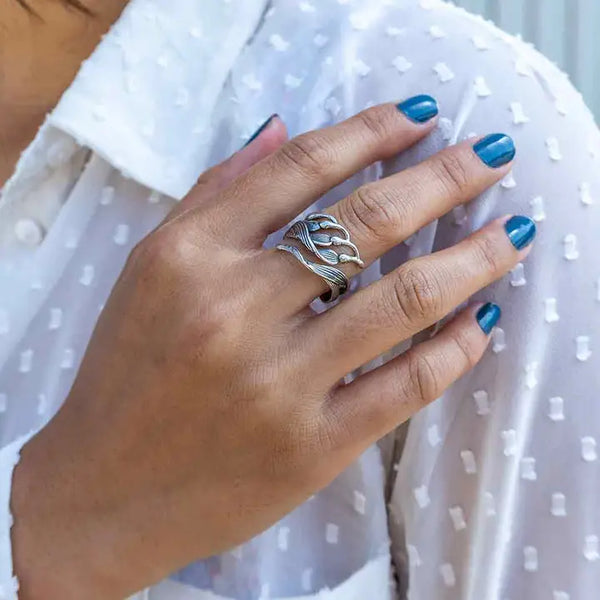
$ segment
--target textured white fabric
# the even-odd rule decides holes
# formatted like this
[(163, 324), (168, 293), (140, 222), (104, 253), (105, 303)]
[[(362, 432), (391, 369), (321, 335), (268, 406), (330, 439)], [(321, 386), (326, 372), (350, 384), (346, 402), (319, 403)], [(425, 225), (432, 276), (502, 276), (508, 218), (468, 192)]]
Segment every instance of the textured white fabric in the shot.
[[(328, 487), (263, 534), (225, 555), (194, 563), (138, 597), (148, 600), (198, 600), (302, 597), (335, 600), (404, 598), (408, 586), (411, 600), (595, 599), (600, 585), (600, 483), (596, 441), (600, 438), (599, 377), (594, 354), (600, 336), (599, 195), (600, 134), (579, 96), (557, 70), (528, 47), (454, 7), (434, 0), (277, 0), (262, 2), (205, 0), (201, 2), (133, 0), (120, 23), (107, 35), (20, 162), (0, 201), (0, 446), (0, 491), (0, 545), (0, 583), (13, 599), (7, 493), (19, 436), (44, 425), (61, 405), (70, 387), (98, 315), (132, 246), (158, 223), (206, 167), (235, 151), (270, 113), (279, 112), (293, 134), (340, 120), (371, 104), (430, 92), (441, 105), (440, 127), (428, 139), (394, 161), (365, 170), (318, 203), (324, 207), (356, 185), (409, 166), (449, 144), (476, 134), (502, 130), (515, 138), (519, 156), (512, 174), (478, 199), (419, 232), (363, 274), (354, 285), (365, 284), (409, 258), (451, 245), (493, 218), (507, 213), (532, 214), (541, 233), (528, 262), (478, 296), (501, 303), (505, 317), (494, 333), (493, 347), (479, 366), (411, 422), (402, 458), (393, 468), (374, 446)], [(387, 585), (392, 564), (399, 584)], [(385, 480), (393, 491), (386, 499)]]
[[(309, 597), (315, 600), (333, 600), (339, 598), (345, 600), (363, 600), (367, 598), (380, 599), (389, 597), (390, 588), (389, 577), (389, 558), (384, 555), (379, 558), (371, 561), (368, 565), (356, 572), (333, 591), (327, 588), (323, 588), (316, 594)], [(218, 596), (210, 592), (204, 592), (199, 596), (198, 591), (191, 587), (173, 580), (165, 580), (156, 586), (155, 590), (151, 592), (146, 592), (146, 598), (173, 598), (179, 600), (196, 600), (200, 597), (204, 600), (222, 600), (223, 596)], [(289, 597), (289, 600), (307, 600), (308, 596), (304, 595)], [(135, 600), (146, 600), (143, 596)]]
[(10, 539), (12, 523), (10, 504), (11, 494), (11, 481), (14, 468), (19, 463), (19, 454), (22, 447), (32, 437), (33, 433), (21, 436), (0, 450), (0, 512), (2, 516), (0, 520), (0, 561), (2, 576), (0, 580), (0, 600), (7, 600), (15, 597), (18, 590), (18, 582), (16, 577), (11, 575), (13, 567), (11, 543)]

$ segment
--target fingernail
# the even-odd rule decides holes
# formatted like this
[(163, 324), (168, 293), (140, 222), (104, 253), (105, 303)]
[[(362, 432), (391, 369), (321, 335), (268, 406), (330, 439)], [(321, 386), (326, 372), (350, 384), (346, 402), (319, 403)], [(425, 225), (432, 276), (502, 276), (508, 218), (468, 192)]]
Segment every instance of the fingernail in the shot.
[(437, 115), (439, 111), (437, 102), (434, 98), (428, 95), (419, 95), (408, 99), (398, 104), (397, 108), (407, 116), (411, 121), (418, 123), (424, 123), (430, 120)]
[(245, 148), (247, 146), (260, 136), (260, 135), (270, 124), (275, 117), (279, 117), (277, 113), (275, 113), (269, 117), (256, 131), (244, 145)]
[(516, 152), (515, 146), (512, 138), (504, 134), (496, 133), (487, 136), (476, 143), (473, 148), (476, 153), (483, 162), (488, 166), (492, 168), (498, 168), (508, 163), (514, 159)]
[(478, 310), (476, 317), (477, 321), (482, 330), (486, 335), (490, 334), (493, 328), (499, 321), (501, 314), (501, 310), (499, 306), (493, 303), (487, 303)]
[(521, 250), (530, 245), (533, 241), (536, 235), (536, 225), (534, 221), (528, 217), (524, 216), (512, 216), (505, 224), (505, 229), (510, 240), (513, 245), (517, 250)]

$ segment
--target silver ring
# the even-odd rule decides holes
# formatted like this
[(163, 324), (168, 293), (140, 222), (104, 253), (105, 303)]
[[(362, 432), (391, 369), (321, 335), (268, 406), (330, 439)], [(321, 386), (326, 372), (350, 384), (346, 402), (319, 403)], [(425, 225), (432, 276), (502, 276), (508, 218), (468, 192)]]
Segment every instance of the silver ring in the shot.
[(308, 269), (323, 279), (331, 290), (320, 297), (323, 302), (332, 302), (342, 295), (346, 293), (349, 287), (349, 280), (345, 273), (337, 267), (343, 264), (353, 263), (360, 268), (364, 268), (364, 263), (360, 257), (359, 249), (351, 242), (349, 231), (338, 222), (333, 216), (323, 213), (312, 213), (305, 218), (294, 223), (284, 235), (284, 239), (292, 239), (297, 241), (323, 264), (318, 264), (307, 259), (298, 247), (293, 245), (279, 244), (276, 249), (290, 253), (302, 264)]
[[(284, 238), (295, 239), (301, 242), (304, 246), (308, 250), (323, 262), (332, 266), (342, 264), (353, 263), (364, 269), (364, 263), (361, 259), (358, 248), (350, 240), (350, 233), (333, 216), (323, 213), (312, 213), (302, 220), (295, 222), (286, 233)], [(350, 253), (336, 250), (346, 248)]]
[(320, 265), (307, 260), (298, 248), (290, 245), (281, 244), (276, 247), (279, 250), (287, 252), (293, 255), (302, 264), (308, 269), (323, 279), (329, 287), (329, 291), (321, 295), (320, 299), (325, 303), (333, 302), (348, 290), (349, 282), (347, 277), (344, 272), (337, 268), (326, 265)]

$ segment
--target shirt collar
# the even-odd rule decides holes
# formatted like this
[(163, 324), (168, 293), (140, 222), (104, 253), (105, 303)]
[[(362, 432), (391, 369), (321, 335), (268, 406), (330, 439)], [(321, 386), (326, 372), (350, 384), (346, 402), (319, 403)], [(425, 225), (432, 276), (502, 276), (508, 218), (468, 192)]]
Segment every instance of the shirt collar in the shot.
[(107, 34), (92, 55), (83, 63), (77, 76), (46, 121), (35, 140), (24, 154), (5, 190), (23, 188), (19, 179), (20, 169), (31, 178), (31, 162), (38, 160), (47, 129), (57, 129), (72, 136), (76, 142), (89, 148), (128, 176), (148, 187), (175, 198), (181, 198), (189, 191), (206, 165), (211, 117), (224, 82), (237, 56), (257, 26), (268, 0), (131, 0), (120, 18)]

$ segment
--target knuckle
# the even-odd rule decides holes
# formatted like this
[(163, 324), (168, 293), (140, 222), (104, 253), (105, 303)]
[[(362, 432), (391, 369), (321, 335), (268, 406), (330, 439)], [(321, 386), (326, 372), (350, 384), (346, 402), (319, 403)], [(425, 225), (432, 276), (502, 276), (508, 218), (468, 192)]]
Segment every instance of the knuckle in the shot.
[(388, 192), (380, 185), (374, 184), (367, 184), (356, 189), (345, 201), (340, 204), (340, 209), (342, 222), (356, 234), (363, 236), (370, 240), (384, 243), (389, 240), (389, 234), (390, 228), (394, 228), (399, 218), (397, 212), (394, 207), (395, 203)]
[(481, 355), (481, 344), (477, 338), (472, 333), (473, 330), (469, 328), (460, 328), (453, 333), (452, 338), (453, 354), (452, 361), (460, 366), (460, 370), (470, 370), (478, 363)]
[(397, 109), (391, 107), (386, 105), (381, 105), (364, 110), (357, 114), (356, 117), (359, 123), (365, 131), (368, 137), (372, 138), (376, 143), (385, 141), (390, 139), (390, 132), (397, 130), (398, 118)]
[(159, 265), (165, 262), (168, 255), (166, 245), (163, 241), (163, 236), (156, 232), (139, 241), (132, 250), (129, 256), (128, 265), (133, 268), (138, 267), (143, 270), (152, 265)]
[(475, 260), (477, 267), (492, 274), (500, 272), (502, 268), (502, 263), (501, 254), (495, 244), (493, 239), (488, 235), (475, 235), (472, 239)]
[(185, 297), (193, 286), (200, 281), (198, 253), (194, 244), (177, 230), (166, 227), (155, 231), (136, 245), (129, 256), (122, 275), (141, 293), (151, 293), (150, 297), (155, 302), (176, 302)]
[(440, 378), (438, 372), (431, 359), (427, 354), (418, 352), (411, 355), (408, 361), (408, 375), (411, 394), (415, 396), (418, 404), (423, 406), (432, 402), (440, 395), (441, 391)]
[(228, 161), (222, 163), (206, 170), (199, 176), (196, 182), (196, 190), (206, 189), (214, 180), (219, 179), (223, 177), (223, 172)]
[(321, 177), (329, 173), (335, 165), (336, 161), (335, 153), (332, 148), (321, 135), (314, 133), (307, 133), (294, 138), (280, 148), (280, 155), (287, 166), (292, 168), (304, 175), (311, 177)]
[(393, 281), (393, 289), (396, 308), (404, 321), (411, 325), (422, 325), (433, 320), (441, 314), (444, 296), (436, 275), (419, 266), (413, 265), (398, 269)]
[(148, 244), (146, 239), (142, 239), (131, 250), (127, 259), (126, 266), (126, 270), (130, 269), (141, 262), (144, 262), (146, 258), (148, 250), (147, 249)]
[(189, 263), (191, 259), (192, 247), (184, 235), (180, 235), (179, 231), (175, 232), (168, 228), (163, 228), (154, 232), (145, 239), (140, 245), (140, 253), (144, 261), (149, 262), (153, 269), (168, 268), (172, 268), (178, 265)]
[(468, 171), (459, 154), (453, 151), (442, 152), (432, 161), (431, 166), (434, 176), (438, 178), (445, 190), (452, 195), (464, 196), (468, 193), (470, 179)]

